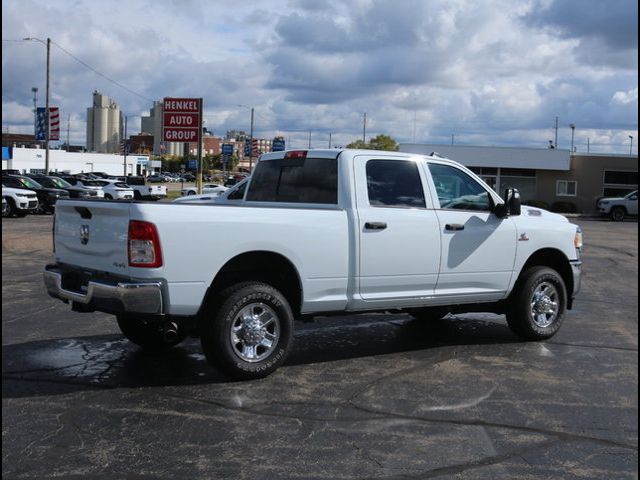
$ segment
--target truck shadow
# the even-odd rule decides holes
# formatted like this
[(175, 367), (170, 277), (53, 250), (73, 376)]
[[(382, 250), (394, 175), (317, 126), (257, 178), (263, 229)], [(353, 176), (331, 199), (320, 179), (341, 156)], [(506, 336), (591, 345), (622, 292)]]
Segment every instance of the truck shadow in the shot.
[[(197, 339), (191, 337), (178, 346), (161, 354), (151, 354), (143, 351), (120, 335), (115, 334), (36, 341), (4, 346), (2, 354), (3, 362), (3, 381), (2, 398), (19, 398), (29, 396), (46, 396), (101, 389), (209, 384), (233, 382), (207, 363)], [(406, 315), (356, 315), (341, 317), (323, 317), (311, 323), (297, 325), (293, 349), (283, 367), (379, 356), (415, 350), (434, 349), (444, 346), (513, 343), (518, 341), (508, 328), (503, 318), (493, 315), (474, 314), (447, 318), (436, 322), (421, 322)]]

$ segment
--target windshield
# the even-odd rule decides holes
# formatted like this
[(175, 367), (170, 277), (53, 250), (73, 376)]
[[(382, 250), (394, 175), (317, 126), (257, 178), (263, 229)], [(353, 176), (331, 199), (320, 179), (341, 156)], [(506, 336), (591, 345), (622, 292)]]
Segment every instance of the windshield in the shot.
[(64, 180), (58, 177), (48, 177), (48, 178), (55, 187), (58, 188), (64, 189), (72, 187), (72, 185)]
[(120, 182), (113, 183), (116, 187), (129, 189), (129, 187), (126, 183)]
[(87, 187), (100, 187), (102, 186), (100, 182), (91, 180), (82, 180), (82, 185), (83, 185)]
[(634, 191), (628, 194), (623, 198), (628, 199), (634, 196), (637, 196), (637, 191), (638, 190)]
[(26, 177), (20, 177), (19, 180), (22, 184), (24, 186), (28, 188), (32, 188), (39, 189), (43, 188), (41, 184), (30, 178)]

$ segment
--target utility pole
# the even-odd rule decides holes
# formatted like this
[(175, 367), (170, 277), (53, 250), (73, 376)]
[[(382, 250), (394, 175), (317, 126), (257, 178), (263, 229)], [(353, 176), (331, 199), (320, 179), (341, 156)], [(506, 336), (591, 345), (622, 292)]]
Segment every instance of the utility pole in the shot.
[(590, 151), (590, 140), (588, 136), (587, 138), (587, 153), (591, 152)]
[(363, 117), (363, 144), (367, 145), (366, 144), (366, 112), (364, 112)]
[(452, 134), (451, 137), (451, 145), (454, 145), (454, 134)]
[(34, 106), (33, 110), (34, 116), (34, 136), (37, 135), (37, 94), (38, 88), (36, 87), (32, 87), (33, 97), (33, 102)]
[(556, 116), (555, 119), (555, 140), (554, 144), (556, 149), (558, 148), (558, 116)]
[(126, 178), (127, 174), (127, 163), (126, 165), (127, 150), (128, 150), (126, 141), (127, 133), (127, 116), (125, 116), (124, 129), (124, 137), (122, 141), (123, 149), (123, 174)]
[(48, 37), (46, 45), (47, 49), (46, 66), (46, 102), (45, 109), (46, 129), (45, 146), (46, 150), (45, 157), (45, 175), (48, 175), (49, 169), (49, 160), (50, 154), (49, 150), (50, 148), (49, 144), (50, 130), (49, 105), (50, 91), (50, 45), (51, 41)]
[(70, 114), (68, 114), (67, 131), (67, 143), (66, 141), (67, 147), (67, 152), (69, 151), (70, 133)]
[(311, 130), (309, 130), (308, 144), (308, 148), (311, 149)]
[(633, 137), (632, 135), (629, 135), (630, 141), (630, 152), (629, 154), (631, 157), (632, 153)]
[(571, 137), (571, 152), (573, 155), (574, 149), (574, 140), (575, 124), (572, 123), (568, 126), (570, 126), (572, 132)]
[(333, 134), (329, 133), (329, 150), (331, 147), (331, 141), (332, 135)]
[(250, 164), (249, 172), (252, 173), (252, 169), (253, 149), (253, 139), (254, 117), (254, 109), (252, 106), (251, 110), (250, 131), (250, 152), (249, 156)]

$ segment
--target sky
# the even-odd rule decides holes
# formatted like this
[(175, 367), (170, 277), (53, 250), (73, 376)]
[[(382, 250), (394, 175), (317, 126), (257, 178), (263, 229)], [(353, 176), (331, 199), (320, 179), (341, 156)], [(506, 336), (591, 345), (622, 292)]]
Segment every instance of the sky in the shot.
[(128, 119), (128, 134), (140, 133), (140, 117), (148, 114), (153, 102), (166, 97), (203, 97), (205, 128), (222, 137), (230, 129), (250, 131), (250, 108), (254, 108), (254, 135), (263, 138), (284, 135), (288, 148), (298, 148), (339, 146), (381, 134), (390, 135), (398, 142), (546, 148), (557, 133), (557, 148), (570, 150), (573, 129), (575, 151), (582, 152), (638, 154), (638, 8), (636, 0), (258, 0), (245, 2), (234, 0), (2, 0), (2, 132), (33, 133), (33, 87), (37, 87), (37, 106), (45, 105), (46, 46), (23, 38), (51, 39), (50, 66), (50, 105), (60, 107), (62, 140), (69, 137), (72, 144), (86, 143), (86, 111), (95, 89), (115, 100)]

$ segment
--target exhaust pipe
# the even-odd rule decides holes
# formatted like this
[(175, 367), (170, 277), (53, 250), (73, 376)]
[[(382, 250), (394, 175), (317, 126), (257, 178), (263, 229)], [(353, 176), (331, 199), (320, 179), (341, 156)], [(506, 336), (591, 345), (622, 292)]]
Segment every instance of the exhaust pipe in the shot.
[(163, 337), (166, 342), (170, 342), (175, 340), (178, 336), (178, 327), (176, 323), (174, 322), (170, 322), (164, 326), (163, 331)]

